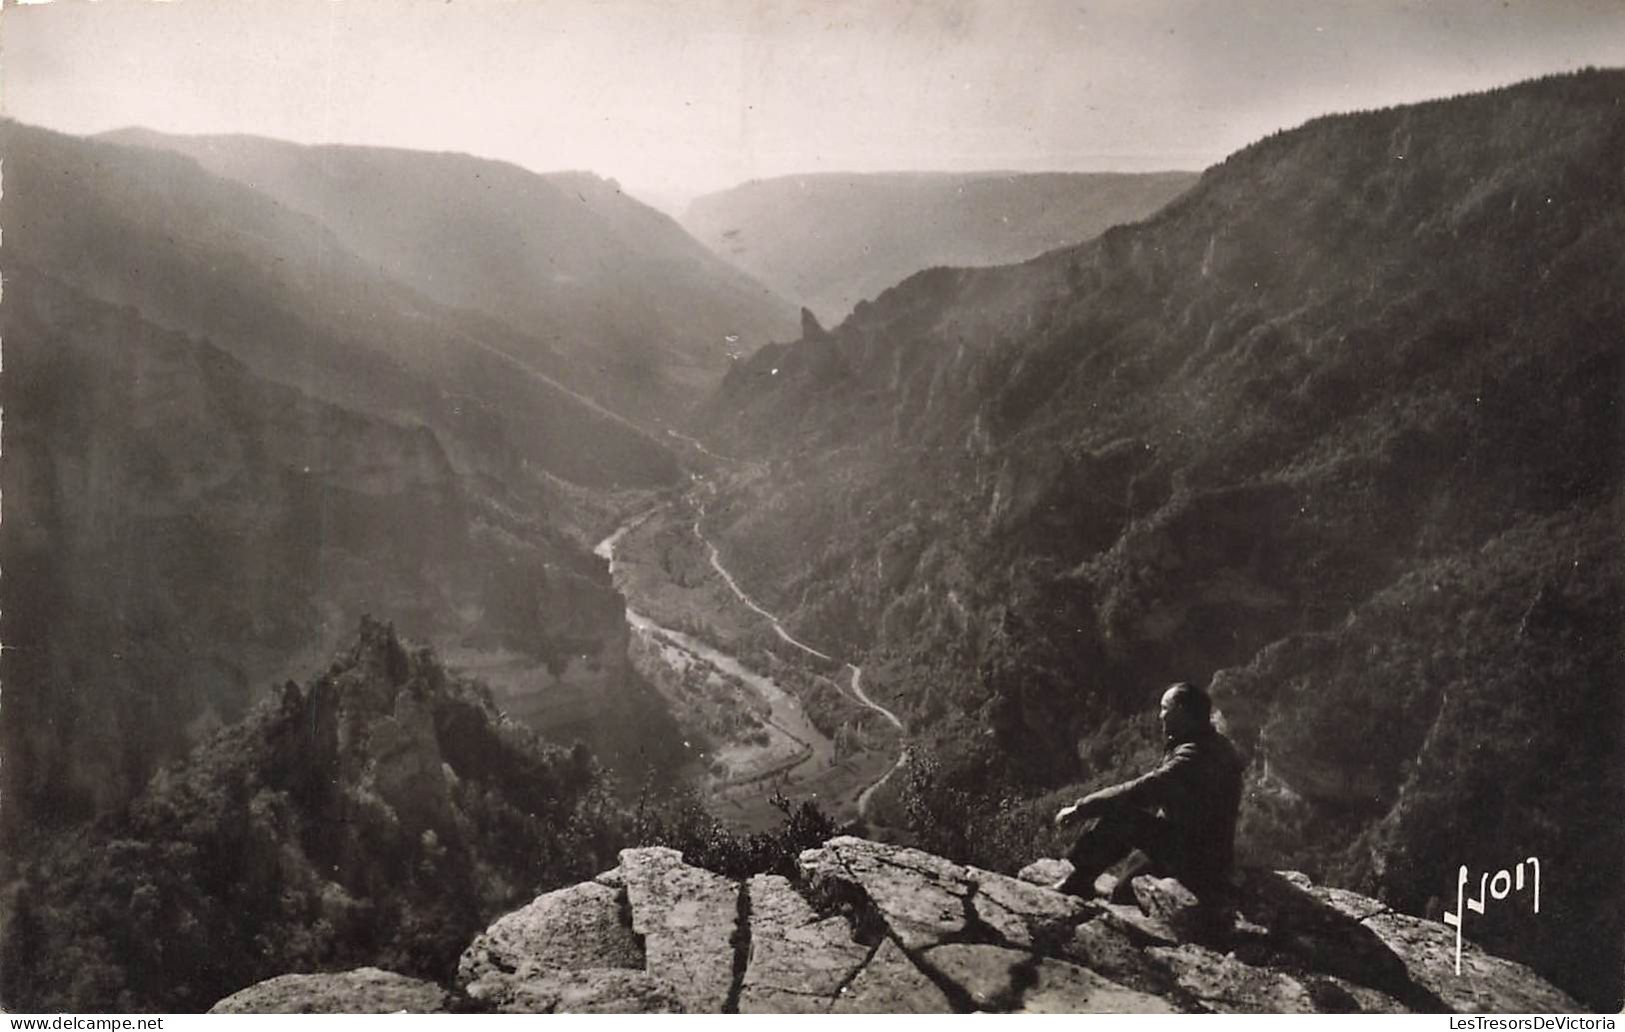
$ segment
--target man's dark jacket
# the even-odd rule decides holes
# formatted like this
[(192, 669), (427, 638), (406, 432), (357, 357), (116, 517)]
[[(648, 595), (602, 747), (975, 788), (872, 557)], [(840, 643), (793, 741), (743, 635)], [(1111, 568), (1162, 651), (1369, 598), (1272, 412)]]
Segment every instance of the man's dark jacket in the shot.
[(1171, 743), (1159, 767), (1131, 781), (1101, 791), (1099, 799), (1113, 809), (1124, 807), (1161, 812), (1167, 837), (1166, 855), (1155, 859), (1176, 869), (1170, 872), (1193, 888), (1218, 884), (1229, 878), (1233, 864), (1235, 831), (1241, 796), (1244, 764), (1230, 741), (1209, 723), (1190, 741)]

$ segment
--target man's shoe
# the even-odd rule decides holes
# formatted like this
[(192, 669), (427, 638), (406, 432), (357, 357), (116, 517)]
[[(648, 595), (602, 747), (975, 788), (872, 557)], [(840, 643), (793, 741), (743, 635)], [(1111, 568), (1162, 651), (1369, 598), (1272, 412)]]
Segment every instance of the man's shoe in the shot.
[(1113, 878), (1113, 883), (1105, 894), (1109, 902), (1121, 905), (1137, 905), (1138, 901), (1133, 890), (1131, 877)]
[(1050, 888), (1054, 891), (1087, 899), (1096, 896), (1094, 884), (1082, 878), (1075, 872), (1054, 883)]

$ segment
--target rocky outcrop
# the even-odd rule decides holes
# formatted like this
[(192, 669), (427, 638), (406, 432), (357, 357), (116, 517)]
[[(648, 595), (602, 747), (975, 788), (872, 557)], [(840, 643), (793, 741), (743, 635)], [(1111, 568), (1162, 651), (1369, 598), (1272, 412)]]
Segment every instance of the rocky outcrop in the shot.
[[(601, 998), (614, 999), (614, 992), (628, 992), (650, 1001), (677, 1001), (671, 986), (644, 975), (644, 947), (624, 918), (620, 891), (593, 881), (545, 894), (528, 905), (501, 918), (479, 935), (460, 958), (457, 980), (468, 996), (500, 1012), (526, 1012), (582, 1009), (576, 1005)], [(543, 1000), (552, 1000), (550, 1006), (536, 1006)]]
[(830, 1004), (860, 971), (874, 950), (855, 939), (851, 924), (840, 915), (821, 916), (789, 880), (777, 875), (756, 875), (747, 884), (750, 945), (738, 1003), (739, 1013), (820, 1013), (829, 1010)]
[(913, 849), (840, 836), (800, 855), (795, 878), (762, 874), (739, 883), (685, 863), (677, 851), (658, 847), (624, 850), (618, 867), (586, 883), (549, 893), (492, 923), (462, 954), (455, 991), (369, 969), (334, 975), (284, 976), (245, 990), (217, 1004), (216, 1010), (276, 1012), (463, 1008), (507, 1012), (945, 1013), (979, 1011), (1038, 1013), (1117, 1012), (1563, 1012), (1580, 1006), (1524, 967), (1464, 944), (1461, 975), (1455, 974), (1453, 929), (1391, 910), (1377, 900), (1315, 884), (1297, 872), (1248, 871), (1238, 881), (1232, 905), (1205, 913), (1176, 881), (1141, 876), (1132, 883), (1135, 905), (1061, 895), (1047, 887), (1071, 871), (1066, 861), (1041, 860), (1014, 877), (959, 864)]
[(616, 968), (590, 968), (570, 971), (547, 972), (512, 984), (511, 990), (494, 1009), (503, 1013), (682, 1013), (685, 1009), (677, 989), (669, 982), (640, 970)]
[(693, 1012), (715, 1012), (723, 1010), (732, 990), (742, 887), (728, 879), (682, 862), (682, 854), (669, 848), (655, 848), (622, 851), (620, 868), (631, 913), (631, 928), (644, 942), (647, 972), (674, 984), (686, 1010)]
[(815, 314), (806, 307), (802, 307), (800, 311), (801, 331), (802, 340), (808, 341), (824, 339), (828, 335)]
[(952, 1013), (954, 1009), (946, 993), (913, 962), (893, 938), (884, 938), (869, 958), (868, 962), (829, 1008), (835, 1013), (916, 1013), (923, 1014)]
[(369, 967), (341, 973), (285, 975), (255, 984), (221, 1000), (210, 1009), (211, 1014), (335, 1014), (438, 1013), (450, 1010), (451, 995), (443, 988), (432, 983)]

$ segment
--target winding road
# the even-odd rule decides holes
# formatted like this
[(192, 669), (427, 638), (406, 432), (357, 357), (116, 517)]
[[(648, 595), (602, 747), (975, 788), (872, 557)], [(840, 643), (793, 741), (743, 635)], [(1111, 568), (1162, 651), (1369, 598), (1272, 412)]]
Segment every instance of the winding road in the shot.
[[(787, 643), (811, 655), (833, 663), (834, 658), (797, 639), (786, 630), (778, 617), (755, 602), (740, 586), (728, 570), (721, 564), (719, 552), (715, 544), (705, 537), (701, 525), (704, 515), (703, 505), (696, 503), (699, 514), (693, 523), (693, 533), (708, 549), (711, 564), (739, 600), (751, 610), (768, 620), (778, 636)], [(901, 733), (906, 735), (905, 725), (894, 712), (873, 700), (862, 688), (862, 668), (850, 663), (846, 665), (851, 672), (849, 686), (853, 696), (858, 702), (881, 715)], [(867, 821), (873, 796), (907, 761), (911, 752), (905, 743), (893, 765), (878, 779), (862, 791), (857, 802), (858, 815)]]
[[(770, 714), (764, 721), (795, 744), (797, 752), (790, 760), (727, 783), (724, 788), (757, 782), (786, 773), (806, 764), (822, 767), (834, 762), (834, 742), (814, 726), (797, 699), (771, 679), (747, 668), (737, 658), (679, 630), (661, 625), (628, 604), (624, 614), (627, 624), (635, 631), (666, 640), (681, 650), (750, 686), (769, 704)], [(664, 506), (657, 506), (631, 519), (595, 546), (594, 554), (608, 561), (612, 578), (615, 570), (617, 546), (622, 538), (661, 510)]]
[[(875, 792), (885, 785), (896, 772), (903, 767), (910, 757), (910, 750), (906, 740), (894, 764), (878, 779), (867, 787), (860, 795), (857, 801), (857, 810), (860, 817), (868, 821), (870, 803)], [(861, 685), (862, 671), (860, 667), (848, 664), (852, 672), (850, 687), (855, 697), (863, 704), (881, 714), (895, 726), (898, 730), (906, 735), (906, 729), (895, 713), (875, 702), (864, 692)]]
[[(628, 607), (627, 620), (634, 628), (661, 632), (724, 669), (748, 682), (767, 698), (777, 716), (786, 702), (802, 722), (806, 719), (793, 699), (774, 682), (745, 668), (738, 660), (677, 631), (659, 626), (646, 616)], [(796, 638), (785, 629), (779, 617), (753, 600), (722, 563), (718, 547), (704, 535), (701, 525), (704, 515), (704, 505), (694, 498), (698, 514), (691, 527), (696, 539), (706, 547), (711, 565), (738, 600), (750, 610), (768, 621), (781, 640), (808, 655), (830, 663), (838, 662), (833, 657)], [(862, 668), (849, 662), (846, 666), (851, 672), (848, 684), (853, 698), (862, 705), (879, 714), (906, 737), (906, 726), (894, 712), (872, 699), (862, 688)], [(857, 799), (857, 814), (867, 821), (873, 796), (909, 760), (910, 750), (905, 742), (896, 760), (883, 775), (864, 789)], [(598, 544), (593, 553), (609, 561), (613, 575), (616, 546), (622, 537), (653, 516), (661, 506), (637, 515)], [(786, 734), (805, 745), (808, 741), (829, 740), (821, 734), (798, 734), (774, 721)], [(819, 750), (810, 746), (808, 755), (789, 766), (799, 766)]]
[(787, 643), (813, 656), (829, 662), (835, 662), (834, 658), (793, 637), (784, 628), (778, 617), (755, 602), (740, 586), (728, 570), (722, 565), (717, 547), (704, 536), (701, 525), (704, 515), (704, 506), (697, 503), (698, 513), (693, 525), (693, 532), (696, 538), (707, 547), (711, 565), (722, 578), (736, 597), (749, 609), (768, 620), (778, 636)]

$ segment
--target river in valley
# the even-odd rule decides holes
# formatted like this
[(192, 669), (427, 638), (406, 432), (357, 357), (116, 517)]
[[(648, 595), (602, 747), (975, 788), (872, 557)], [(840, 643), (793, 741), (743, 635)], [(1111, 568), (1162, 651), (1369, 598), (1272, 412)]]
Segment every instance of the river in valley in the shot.
[[(736, 657), (682, 631), (662, 625), (629, 604), (625, 615), (632, 632), (665, 649), (676, 649), (678, 654), (665, 656), (675, 666), (697, 659), (738, 680), (768, 704), (768, 715), (763, 722), (793, 745), (787, 757), (741, 776), (713, 782), (711, 792), (723, 794), (774, 780), (784, 782), (820, 773), (837, 764), (834, 740), (815, 727), (794, 695), (773, 679), (749, 668)], [(718, 548), (704, 536), (697, 517), (692, 532), (708, 553), (711, 566), (741, 604), (769, 622), (779, 639), (819, 660), (833, 663), (833, 658), (794, 637), (783, 626), (778, 617), (752, 600), (722, 563)], [(594, 553), (609, 562), (612, 579), (617, 569), (616, 550), (623, 538), (662, 510), (658, 507), (634, 517), (596, 545)], [(847, 664), (848, 689), (855, 701), (879, 714), (901, 733), (907, 731), (900, 717), (868, 696), (862, 686), (862, 668)], [(857, 815), (867, 819), (874, 794), (908, 760), (907, 746), (881, 776), (865, 786), (856, 798)]]

